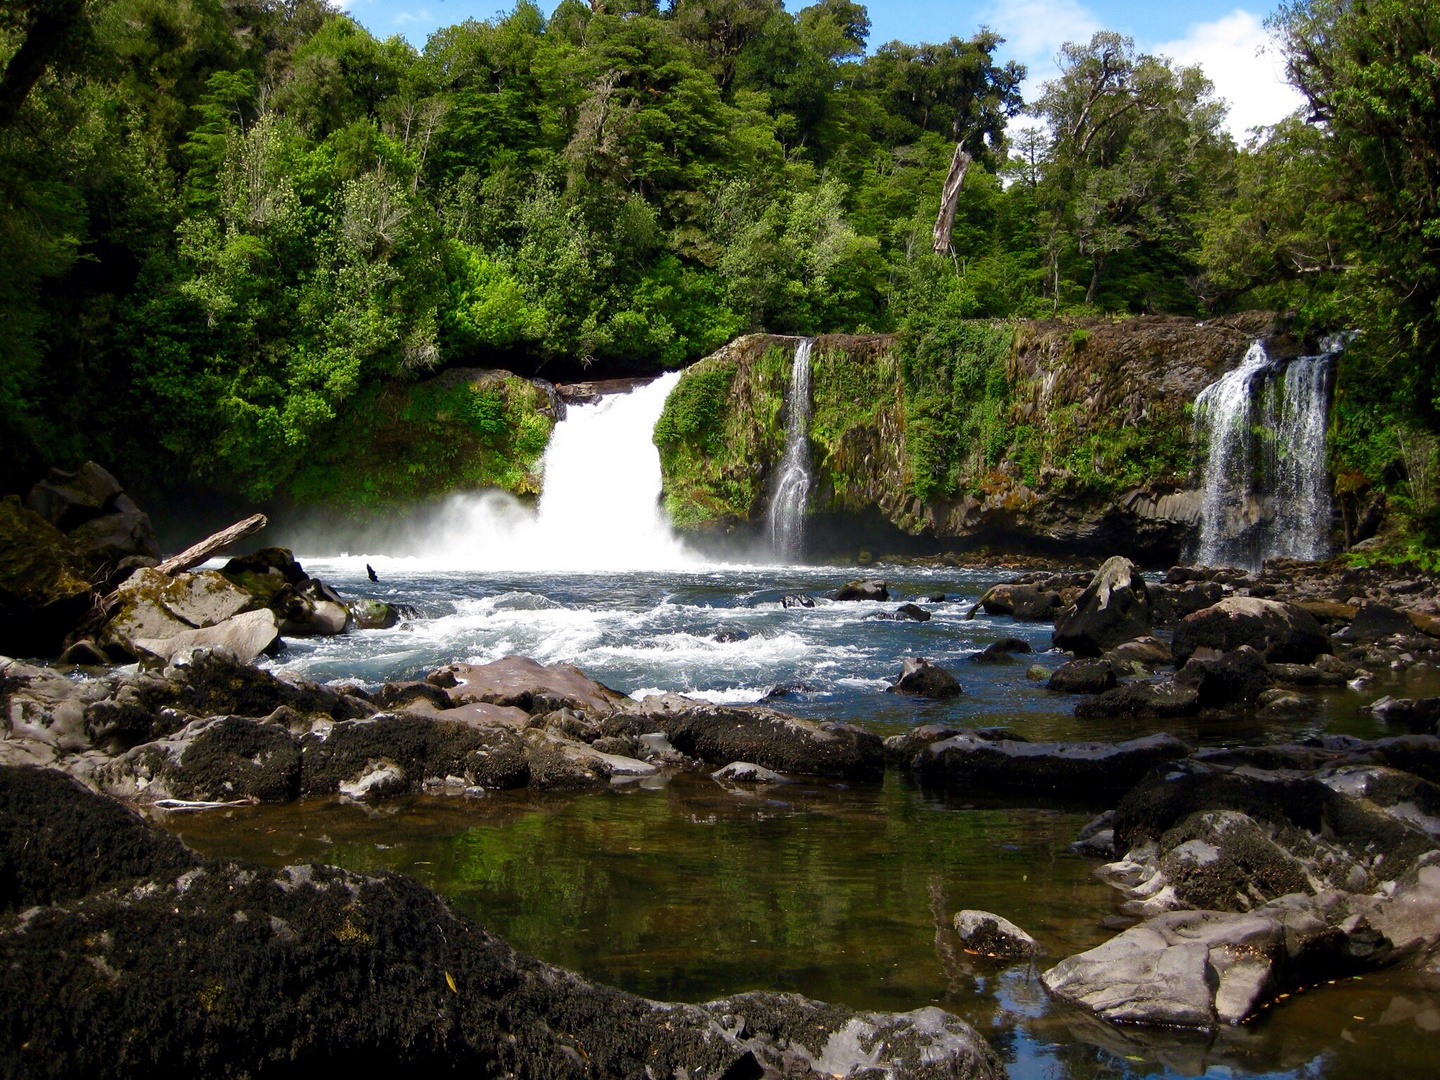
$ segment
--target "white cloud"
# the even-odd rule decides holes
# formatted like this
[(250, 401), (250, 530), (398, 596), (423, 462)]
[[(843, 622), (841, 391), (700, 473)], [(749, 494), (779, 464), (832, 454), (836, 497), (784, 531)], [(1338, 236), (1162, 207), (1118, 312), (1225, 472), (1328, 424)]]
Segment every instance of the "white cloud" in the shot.
[(1102, 25), (1093, 12), (1076, 0), (1017, 0), (995, 4), (986, 11), (982, 21), (1006, 38), (1004, 53), (1026, 63), (1030, 70), (1030, 81), (1044, 81), (1059, 73), (1054, 60), (1062, 43), (1088, 41)]
[(1244, 142), (1249, 128), (1274, 124), (1299, 107), (1304, 102), (1299, 92), (1285, 82), (1284, 61), (1259, 16), (1237, 8), (1228, 15), (1211, 22), (1192, 24), (1184, 38), (1156, 46), (1148, 51), (1167, 56), (1184, 65), (1199, 64), (1216, 89), (1231, 104), (1227, 125), (1238, 141)]
[(393, 21), (395, 25), (404, 25), (408, 23), (429, 23), (433, 20), (430, 11), (426, 8), (421, 8), (417, 11), (401, 11), (394, 16)]

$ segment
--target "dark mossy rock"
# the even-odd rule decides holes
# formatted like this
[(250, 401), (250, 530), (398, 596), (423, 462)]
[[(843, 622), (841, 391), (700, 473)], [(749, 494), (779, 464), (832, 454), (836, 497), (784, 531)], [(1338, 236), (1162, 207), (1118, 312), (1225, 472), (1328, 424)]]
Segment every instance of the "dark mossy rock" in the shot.
[(961, 788), (974, 787), (996, 792), (1043, 793), (1058, 797), (1091, 801), (1124, 793), (1157, 767), (1187, 757), (1190, 748), (1166, 733), (1120, 743), (1028, 743), (980, 738), (972, 733), (961, 733), (925, 746), (910, 759), (909, 768), (925, 783)]
[(1253, 647), (1246, 645), (1213, 659), (1193, 655), (1175, 676), (1175, 683), (1194, 688), (1201, 708), (1206, 708), (1256, 704), (1263, 692), (1272, 685), (1272, 677), (1264, 657)]
[(903, 694), (941, 700), (961, 695), (963, 687), (953, 674), (923, 657), (911, 657), (903, 660), (901, 673), (887, 691)]
[(1153, 608), (1148, 589), (1136, 566), (1127, 558), (1116, 556), (1106, 561), (1074, 606), (1057, 618), (1053, 639), (1055, 646), (1083, 657), (1098, 657), (1109, 649), (1136, 638), (1148, 635), (1154, 622)]
[(839, 601), (884, 601), (890, 599), (887, 583), (880, 579), (858, 579), (848, 583), (840, 588), (832, 595), (832, 599)]
[(159, 704), (166, 704), (194, 716), (235, 715), (251, 717), (265, 717), (282, 706), (287, 706), (302, 714), (322, 714), (336, 720), (352, 719), (368, 715), (374, 710), (367, 703), (308, 681), (281, 679), (267, 671), (239, 662), (221, 652), (200, 653), (189, 663), (175, 670)]
[[(983, 1038), (957, 1018), (933, 1008), (907, 1014), (864, 1014), (786, 994), (749, 994), (706, 1005), (667, 1004), (636, 997), (525, 956), (456, 913), (440, 897), (411, 879), (388, 873), (363, 875), (327, 866), (299, 865), (280, 869), (200, 861), (165, 833), (55, 774), (46, 774), (49, 790), (15, 798), (14, 769), (0, 769), (0, 835), (27, 839), (5, 881), (44, 881), (46, 867), (58, 868), (53, 896), (29, 888), (6, 893), (11, 908), (63, 898), (63, 906), (40, 906), (0, 932), (0, 1028), (14, 1036), (0, 1042), (0, 1075), (110, 1080), (217, 1080), (228, 1077), (298, 1076), (325, 1068), (363, 1075), (460, 1074), (577, 1080), (595, 1076), (811, 1077), (862, 1068), (882, 1054), (896, 1080), (1001, 1080), (1005, 1069)], [(826, 1046), (837, 1031), (848, 1033), (849, 1057), (828, 1055), (823, 1073), (795, 1057), (794, 1046)], [(104, 889), (139, 879), (137, 888)]]
[(347, 606), (354, 621), (354, 625), (359, 629), (389, 629), (399, 624), (403, 617), (400, 609), (396, 606), (382, 601), (371, 599), (361, 599), (348, 602)]
[(288, 548), (268, 547), (249, 554), (232, 558), (220, 569), (222, 574), (267, 604), (286, 585), (296, 588), (308, 581), (308, 576)]
[(1314, 616), (1296, 605), (1252, 597), (1229, 597), (1182, 620), (1174, 635), (1172, 648), (1178, 665), (1183, 665), (1198, 648), (1209, 648), (1224, 654), (1247, 644), (1260, 652), (1269, 663), (1311, 664), (1319, 655), (1332, 652), (1329, 639)]
[(156, 875), (177, 874), (192, 867), (198, 861), (177, 839), (145, 822), (135, 812), (117, 802), (95, 796), (71, 777), (51, 769), (0, 767), (0, 911), (12, 911), (78, 899), (98, 889)]
[(1075, 716), (1084, 719), (1093, 719), (1119, 717), (1148, 718), (1174, 718), (1192, 716), (1200, 710), (1199, 696), (1195, 689), (1169, 679), (1153, 682), (1135, 682), (1122, 684), (1079, 703), (1075, 709)]
[(59, 654), (69, 633), (79, 624), (92, 606), (92, 589), (81, 554), (61, 531), (38, 515), (22, 506), (17, 495), (0, 499), (0, 654), (12, 656), (46, 656)]
[(1097, 694), (1114, 688), (1117, 684), (1116, 672), (1110, 661), (1102, 658), (1072, 660), (1062, 665), (1051, 674), (1047, 683), (1047, 689), (1067, 693)]
[(671, 694), (647, 698), (636, 711), (616, 714), (605, 722), (603, 733), (640, 735), (662, 730), (676, 750), (716, 767), (735, 761), (750, 762), (781, 773), (826, 776), (849, 779), (875, 779), (883, 773), (884, 745), (878, 736), (852, 724), (804, 720), (762, 705), (736, 706), (715, 705)]
[(500, 790), (523, 787), (531, 780), (524, 742), (515, 730), (499, 726), (484, 726), (404, 713), (338, 723), (324, 731), (304, 736), (301, 741), (303, 753), (302, 790), (308, 795), (344, 793), (369, 798), (418, 791), (429, 781), (442, 781), (453, 776), (469, 786)]

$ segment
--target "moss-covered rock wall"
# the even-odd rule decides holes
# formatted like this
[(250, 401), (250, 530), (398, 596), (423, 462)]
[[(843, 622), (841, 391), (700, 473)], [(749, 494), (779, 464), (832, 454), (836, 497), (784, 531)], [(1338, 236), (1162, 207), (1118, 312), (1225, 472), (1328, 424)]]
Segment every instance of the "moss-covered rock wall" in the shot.
[[(1158, 559), (1176, 555), (1196, 523), (1199, 503), (1187, 490), (1193, 465), (1192, 405), (1200, 390), (1238, 362), (1254, 337), (1270, 337), (1272, 352), (1294, 351), (1268, 314), (1254, 313), (1206, 323), (1172, 317), (960, 323), (920, 335), (828, 335), (817, 338), (812, 355), (812, 449), (816, 479), (811, 512), (822, 516), (879, 513), (898, 529), (958, 548), (995, 544), (1072, 551), (1124, 551)], [(685, 372), (656, 429), (669, 512), (681, 529), (727, 531), (754, 526), (763, 516), (775, 465), (783, 452), (785, 398), (797, 339), (756, 335), (738, 340)]]
[(358, 396), (288, 486), (295, 503), (357, 508), (382, 506), (457, 490), (499, 488), (524, 497), (539, 494), (539, 465), (558, 414), (557, 400), (548, 385), (498, 370), (454, 369), (426, 381), (377, 386)]

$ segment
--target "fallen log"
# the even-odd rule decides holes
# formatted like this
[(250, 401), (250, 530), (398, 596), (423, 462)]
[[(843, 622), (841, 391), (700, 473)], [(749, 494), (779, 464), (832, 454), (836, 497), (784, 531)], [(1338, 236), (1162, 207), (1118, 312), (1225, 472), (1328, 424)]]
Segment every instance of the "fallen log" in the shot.
[(264, 514), (256, 514), (215, 533), (177, 555), (160, 563), (156, 569), (161, 573), (171, 576), (191, 569), (205, 562), (216, 554), (263, 529), (269, 522)]

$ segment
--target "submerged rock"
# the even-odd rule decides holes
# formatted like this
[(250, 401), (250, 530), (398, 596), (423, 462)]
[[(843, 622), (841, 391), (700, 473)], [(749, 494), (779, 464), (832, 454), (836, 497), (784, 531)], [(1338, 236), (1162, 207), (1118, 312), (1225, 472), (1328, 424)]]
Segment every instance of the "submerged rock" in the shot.
[(984, 956), (1001, 959), (1026, 959), (1036, 955), (1038, 944), (1033, 937), (1007, 919), (986, 911), (967, 909), (956, 913), (953, 919), (953, 926), (965, 950)]
[[(879, 1062), (894, 1079), (1002, 1080), (1004, 1067), (983, 1038), (961, 1020), (934, 1008), (903, 1014), (863, 1013), (786, 994), (749, 993), (703, 1005), (668, 1004), (635, 997), (526, 956), (454, 912), (442, 899), (409, 878), (387, 873), (362, 875), (328, 866), (298, 865), (279, 869), (204, 861), (158, 830), (57, 775), (29, 797), (15, 789), (33, 779), (0, 768), (0, 836), (26, 837), (25, 846), (6, 850), (5, 906), (33, 908), (23, 921), (0, 930), (0, 1026), (25, 1035), (0, 1044), (0, 1073), (101, 1078), (152, 1077), (161, 1072), (200, 1078), (269, 1074), (278, 1062), (362, 1063), (365, 1072), (459, 1071), (524, 1078), (602, 1076), (825, 1077), (870, 1075)], [(72, 874), (48, 893), (37, 887), (81, 851), (84, 876)]]
[(941, 700), (962, 694), (962, 685), (951, 673), (922, 657), (914, 657), (903, 660), (901, 673), (888, 691)]
[(1055, 646), (1083, 657), (1100, 656), (1108, 649), (1149, 633), (1153, 623), (1152, 604), (1146, 584), (1134, 564), (1124, 557), (1114, 556), (1105, 562), (1089, 586), (1081, 595), (1072, 609), (1058, 617), (1053, 637)]
[(710, 774), (714, 780), (736, 783), (778, 783), (787, 780), (782, 774), (750, 762), (734, 761)]
[(1008, 663), (1012, 661), (1014, 654), (1030, 654), (1033, 650), (1029, 643), (1020, 638), (1006, 637), (991, 643), (984, 649), (967, 657), (971, 662), (981, 664)]
[(1194, 715), (1200, 708), (1198, 694), (1195, 689), (1172, 680), (1161, 680), (1153, 682), (1136, 682), (1123, 684), (1078, 704), (1075, 709), (1075, 716), (1085, 719), (1121, 717), (1137, 717), (1177, 718)]
[(1202, 658), (1199, 652), (1194, 653), (1174, 678), (1177, 684), (1194, 688), (1200, 707), (1220, 707), (1257, 703), (1262, 693), (1271, 686), (1271, 676), (1263, 656), (1251, 646), (1247, 645), (1214, 658)]

